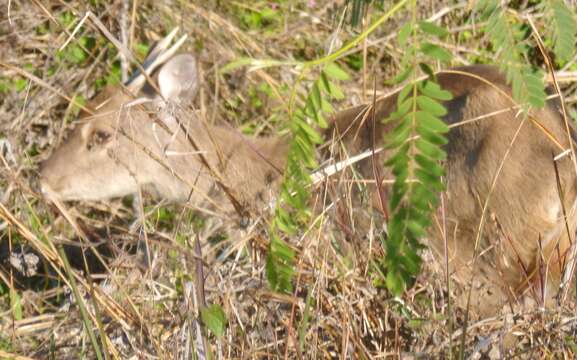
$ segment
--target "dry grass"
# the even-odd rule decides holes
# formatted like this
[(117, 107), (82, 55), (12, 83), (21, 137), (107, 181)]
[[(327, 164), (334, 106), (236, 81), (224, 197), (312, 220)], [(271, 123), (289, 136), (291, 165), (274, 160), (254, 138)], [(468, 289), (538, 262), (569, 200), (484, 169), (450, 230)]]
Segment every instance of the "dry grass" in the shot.
[[(247, 229), (238, 230), (237, 220), (221, 217), (203, 217), (179, 206), (156, 207), (147, 201), (146, 231), (129, 231), (134, 215), (128, 199), (104, 203), (69, 203), (67, 212), (77, 219), (77, 229), (39, 195), (35, 184), (38, 166), (62, 140), (79, 110), (65, 98), (88, 99), (96, 93), (117, 65), (116, 51), (89, 21), (62, 53), (60, 49), (85, 11), (90, 10), (118, 37), (124, 16), (130, 47), (142, 59), (141, 44), (151, 44), (176, 25), (191, 37), (184, 47), (198, 56), (205, 81), (197, 104), (210, 122), (225, 121), (256, 135), (279, 132), (285, 122), (286, 99), (297, 74), (288, 67), (220, 74), (219, 69), (242, 56), (281, 59), (314, 59), (324, 54), (332, 38), (337, 46), (355, 35), (347, 26), (337, 30), (341, 8), (328, 1), (300, 1), (280, 2), (280, 11), (270, 18), (253, 20), (254, 11), (273, 7), (274, 2), (145, 1), (32, 1), (3, 2), (0, 13), (0, 322), (0, 357), (71, 359), (96, 357), (83, 321), (78, 299), (72, 290), (76, 288), (94, 325), (102, 349), (111, 359), (189, 358), (203, 337), (215, 358), (447, 358), (458, 353), (462, 339), (466, 358), (575, 358), (577, 321), (572, 303), (544, 311), (524, 311), (468, 324), (466, 336), (462, 338), (463, 313), (447, 307), (449, 296), (443, 273), (436, 268), (430, 254), (425, 253), (425, 269), (412, 288), (399, 300), (377, 285), (380, 278), (370, 270), (370, 263), (382, 253), (376, 233), (354, 234), (345, 241), (332, 211), (321, 226), (292, 241), (299, 250), (297, 288), (293, 295), (279, 295), (268, 290), (264, 269), (267, 244), (266, 217)], [(398, 71), (399, 50), (390, 41), (404, 17), (398, 15), (347, 56), (345, 63), (353, 64), (367, 58), (345, 87), (348, 98), (334, 107), (343, 108), (371, 99), (373, 78), (383, 79)], [(204, 329), (202, 337), (196, 335), (197, 303), (191, 283), (199, 283), (195, 274), (198, 253), (193, 246), (198, 235), (202, 246), (207, 304), (221, 304), (228, 322), (224, 337), (218, 338)], [(455, 34), (474, 29), (464, 23), (467, 3), (450, 6), (432, 0), (422, 6), (424, 16), (438, 16)], [(451, 36), (446, 46), (454, 51), (456, 64), (491, 60), (473, 31), (470, 38)], [(147, 270), (136, 248), (139, 238), (146, 238), (153, 252), (151, 268)], [(64, 248), (74, 270), (67, 270), (59, 250)], [(575, 85), (564, 88), (570, 99), (574, 95)], [(75, 60), (80, 44), (88, 53)], [(95, 252), (103, 256), (105, 266), (96, 260)], [(28, 258), (30, 267), (15, 266)], [(84, 261), (90, 264), (90, 275), (83, 269)], [(378, 79), (378, 91), (388, 91)]]

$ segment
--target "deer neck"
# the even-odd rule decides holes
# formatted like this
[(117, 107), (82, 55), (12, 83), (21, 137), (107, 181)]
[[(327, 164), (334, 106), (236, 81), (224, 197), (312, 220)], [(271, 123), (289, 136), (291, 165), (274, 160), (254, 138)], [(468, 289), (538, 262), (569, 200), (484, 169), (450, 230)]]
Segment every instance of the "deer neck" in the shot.
[[(186, 143), (187, 148), (194, 147), (201, 167), (201, 177), (196, 174), (198, 187), (206, 189), (206, 201), (228, 211), (234, 209), (233, 202), (237, 202), (245, 210), (260, 212), (274, 201), (284, 170), (290, 141), (285, 137), (266, 137), (258, 138), (246, 136), (235, 129), (231, 127), (211, 125), (201, 121), (192, 121), (187, 127), (187, 134), (180, 139)], [(191, 173), (186, 176), (191, 180), (195, 179), (195, 174)]]

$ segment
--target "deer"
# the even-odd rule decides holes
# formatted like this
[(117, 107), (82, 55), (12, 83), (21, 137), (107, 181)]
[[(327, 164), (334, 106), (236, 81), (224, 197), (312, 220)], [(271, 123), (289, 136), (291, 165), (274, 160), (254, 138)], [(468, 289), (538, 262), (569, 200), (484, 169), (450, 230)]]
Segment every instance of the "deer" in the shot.
[[(481, 314), (491, 314), (512, 301), (517, 301), (532, 292), (541, 294), (543, 301), (552, 302), (568, 282), (565, 268), (573, 262), (572, 245), (577, 225), (577, 180), (571, 142), (576, 140), (574, 126), (566, 123), (560, 113), (558, 100), (550, 100), (544, 108), (532, 110), (530, 116), (524, 117), (511, 99), (512, 89), (496, 66), (474, 65), (439, 71), (436, 75), (440, 87), (452, 93), (453, 98), (443, 103), (449, 113), (443, 119), (451, 128), (446, 146), (444, 207), (437, 209), (426, 240), (440, 262), (448, 261), (448, 270), (457, 283), (470, 286), (468, 292), (469, 305)], [(275, 202), (291, 141), (288, 136), (249, 137), (228, 126), (208, 124), (200, 119), (197, 112), (188, 109), (200, 85), (197, 62), (194, 55), (185, 53), (173, 56), (161, 65), (152, 84), (143, 85), (142, 75), (139, 81), (105, 89), (86, 106), (92, 111), (85, 114), (65, 141), (40, 166), (40, 189), (47, 198), (62, 201), (105, 200), (146, 191), (165, 201), (221, 210), (226, 213), (244, 216), (261, 212)], [(358, 154), (374, 148), (374, 141), (381, 145), (395, 124), (383, 121), (395, 108), (397, 93), (370, 103), (343, 110), (333, 115), (325, 136), (339, 139), (349, 154)], [(352, 165), (364, 178), (374, 178), (373, 165), (378, 164), (384, 179), (393, 177), (391, 171), (383, 165), (391, 151), (384, 148)], [(379, 208), (378, 185), (374, 184), (369, 187), (374, 208)]]

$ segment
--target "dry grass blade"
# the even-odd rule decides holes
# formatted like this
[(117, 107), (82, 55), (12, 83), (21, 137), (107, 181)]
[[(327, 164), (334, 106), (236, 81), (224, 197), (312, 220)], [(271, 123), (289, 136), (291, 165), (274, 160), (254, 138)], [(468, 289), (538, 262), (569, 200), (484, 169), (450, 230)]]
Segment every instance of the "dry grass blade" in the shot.
[[(326, 161), (312, 174), (313, 220), (288, 239), (298, 258), (293, 294), (272, 293), (265, 274), (273, 205), (239, 220), (226, 211), (231, 201), (245, 215), (244, 201), (222, 176), (228, 153), (216, 148), (216, 165), (207, 162), (195, 180), (187, 179), (170, 167), (168, 159), (206, 158), (208, 150), (196, 148), (194, 134), (190, 134), (191, 151), (175, 152), (166, 145), (158, 157), (154, 149), (125, 131), (118, 133), (188, 186), (204, 203), (177, 205), (155, 202), (144, 185), (138, 196), (101, 202), (52, 202), (37, 189), (38, 169), (49, 154), (63, 142), (79, 115), (95, 113), (88, 100), (108, 87), (125, 82), (128, 93), (148, 84), (158, 93), (154, 72), (175, 53), (195, 53), (203, 82), (192, 107), (206, 129), (217, 123), (239, 135), (271, 136), (287, 133), (289, 112), (300, 103), (318, 74), (314, 64), (330, 54), (351, 78), (341, 83), (344, 98), (328, 99), (334, 109), (345, 109), (390, 97), (400, 91), (385, 84), (403, 65), (399, 61), (406, 49), (394, 45), (407, 14), (398, 10), (406, 1), (385, 1), (383, 8), (369, 7), (361, 28), (350, 28), (347, 1), (165, 1), (140, 0), (7, 2), (0, 13), (0, 358), (25, 360), (41, 358), (180, 359), (257, 359), (456, 358), (460, 345), (463, 358), (575, 358), (577, 354), (577, 309), (569, 291), (577, 250), (577, 241), (564, 257), (570, 260), (563, 278), (566, 301), (556, 307), (514, 305), (500, 316), (476, 321), (453, 300), (461, 284), (450, 273), (453, 220), (444, 213), (453, 199), (445, 193), (433, 225), (445, 234), (445, 264), (438, 263), (430, 250), (422, 250), (424, 270), (403, 295), (395, 299), (384, 287), (386, 275), (378, 265), (385, 252), (379, 238), (386, 226), (370, 199), (378, 182), (385, 202), (393, 180), (375, 171), (372, 178), (358, 173), (358, 165), (380, 158), (388, 150), (376, 142), (352, 152), (336, 138), (317, 151)], [(493, 61), (494, 55), (468, 2), (418, 2), (418, 16), (447, 29), (447, 35), (430, 43), (452, 53), (454, 65)], [(548, 82), (556, 89), (547, 101), (571, 104), (577, 97), (577, 57), (560, 68), (551, 62), (547, 41), (538, 37), (549, 24), (539, 8), (526, 1), (507, 4), (529, 22), (537, 39), (526, 39), (536, 57), (528, 60), (537, 66), (548, 66)], [(541, 119), (529, 117), (523, 127), (537, 126), (545, 144), (553, 144), (555, 162), (575, 160), (573, 147), (542, 125)], [(511, 105), (448, 125), (453, 132), (520, 109), (505, 92), (501, 93)], [(247, 59), (275, 59), (276, 67), (237, 68), (222, 73), (226, 65)], [(487, 209), (489, 201), (484, 194), (477, 199), (483, 211), (476, 236), (481, 237), (484, 221), (498, 222)], [(212, 306), (217, 310), (213, 315), (219, 335), (201, 321), (201, 310)], [(369, 105), (350, 126), (378, 124)], [(146, 111), (151, 104), (140, 100), (127, 104), (121, 111)], [(145, 239), (150, 250), (145, 267), (137, 243)], [(456, 70), (443, 70), (430, 63), (433, 73), (468, 75)], [(200, 192), (202, 181), (217, 182), (210, 191)], [(159, 119), (155, 126), (159, 133), (171, 129)], [(563, 106), (564, 121), (571, 124), (571, 110)], [(294, 64), (308, 64), (307, 73), (300, 73)], [(541, 295), (546, 291), (546, 275), (541, 274)], [(547, 259), (535, 259), (544, 274)], [(493, 250), (477, 248), (478, 258)], [(216, 132), (207, 135), (216, 147)], [(270, 187), (258, 196), (274, 194)], [(222, 201), (213, 196), (225, 191)], [(366, 31), (377, 20), (380, 26)], [(499, 181), (498, 170), (491, 185)], [(284, 170), (276, 167), (273, 176)]]

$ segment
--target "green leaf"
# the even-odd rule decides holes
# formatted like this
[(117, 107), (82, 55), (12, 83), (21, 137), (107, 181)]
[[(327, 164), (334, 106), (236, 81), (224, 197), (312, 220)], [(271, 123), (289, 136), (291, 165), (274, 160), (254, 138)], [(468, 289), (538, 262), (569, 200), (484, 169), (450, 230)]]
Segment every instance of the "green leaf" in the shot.
[(528, 101), (532, 106), (536, 108), (540, 108), (544, 107), (546, 100), (547, 95), (545, 89), (540, 72), (534, 73), (526, 70), (523, 77), (524, 85), (527, 92), (528, 97)]
[(142, 60), (143, 60), (147, 57), (146, 56), (150, 49), (150, 47), (148, 44), (142, 43), (137, 43), (135, 46), (135, 52), (138, 57)]
[(406, 112), (410, 109), (412, 101), (406, 101), (409, 94), (411, 94), (414, 89), (414, 85), (412, 84), (407, 84), (407, 85), (403, 87), (399, 94), (397, 98), (397, 108), (399, 112), (402, 107), (403, 107), (403, 103), (408, 103), (408, 105), (405, 105), (405, 111), (402, 112)]
[(412, 98), (407, 100), (401, 104), (397, 106), (397, 111), (393, 112), (386, 121), (387, 122), (394, 121), (392, 120), (397, 120), (407, 115), (412, 108), (413, 104), (413, 102)]
[(13, 316), (15, 320), (21, 320), (23, 312), (22, 311), (21, 297), (20, 296), (13, 288), (10, 288), (10, 308)]
[[(430, 216), (430, 210), (436, 206), (438, 201), (438, 198), (435, 192), (432, 191), (425, 186), (415, 186), (410, 200), (411, 205), (415, 208), (426, 210), (428, 214), (424, 215), (420, 215), (420, 218), (428, 218), (425, 216)], [(413, 211), (413, 217), (416, 217)], [(419, 220), (424, 223), (423, 219)]]
[(448, 133), (449, 129), (448, 125), (443, 121), (437, 117), (428, 112), (422, 111), (417, 111), (415, 114), (419, 126), (425, 127), (430, 130), (435, 132), (442, 133)]
[(451, 53), (437, 45), (430, 43), (426, 42), (422, 44), (420, 49), (422, 53), (428, 56), (443, 62), (447, 62), (451, 61), (452, 57)]
[(386, 135), (386, 148), (396, 148), (398, 147), (407, 141), (411, 133), (410, 121), (402, 121), (393, 131)]
[(432, 160), (421, 154), (417, 154), (416, 156), (415, 154), (415, 160), (419, 166), (429, 173), (430, 174), (440, 178), (440, 177), (445, 175), (445, 169), (435, 161)]
[(393, 79), (386, 81), (386, 84), (391, 85), (398, 84), (404, 82), (414, 71), (415, 70), (411, 67), (407, 67), (393, 78)]
[(398, 151), (385, 162), (385, 165), (390, 167), (394, 167), (400, 164), (403, 167), (407, 167), (409, 160), (408, 156), (407, 151), (409, 147), (409, 144), (405, 143), (402, 147), (398, 149)]
[(27, 84), (28, 83), (26, 79), (18, 78), (17, 78), (12, 81), (12, 84), (14, 88), (17, 92), (21, 92), (22, 91), (26, 88)]
[(567, 6), (565, 0), (550, 0), (545, 2), (550, 8), (550, 22), (553, 34), (554, 46), (554, 51), (557, 58), (557, 62), (567, 62), (572, 58), (575, 51), (575, 45), (577, 33), (577, 24), (576, 24), (574, 11), (571, 11)]
[(423, 95), (437, 100), (446, 101), (453, 99), (451, 92), (442, 89), (437, 83), (433, 81), (429, 81), (425, 80), (420, 84), (419, 89)]
[(293, 227), (291, 223), (289, 215), (288, 215), (284, 209), (283, 208), (284, 213), (279, 213), (278, 209), (282, 209), (278, 207), (277, 212), (277, 217), (275, 223), (276, 226), (282, 231), (286, 234), (292, 235), (297, 232), (296, 231)]
[(421, 21), (420, 23), (419, 21), (419, 26), (424, 32), (437, 37), (442, 38), (446, 37), (449, 33), (446, 29), (435, 24), (427, 21)]
[(425, 74), (430, 78), (434, 80), (435, 79), (435, 75), (434, 71), (428, 64), (423, 62), (419, 62), (418, 65)]
[(416, 100), (418, 105), (420, 109), (431, 114), (435, 116), (443, 116), (447, 114), (447, 111), (443, 105), (429, 97), (420, 95)]
[(437, 160), (442, 160), (446, 158), (446, 153), (439, 147), (430, 143), (422, 138), (415, 140), (415, 145), (422, 153), (432, 159)]
[(403, 279), (400, 275), (395, 272), (391, 271), (387, 273), (386, 282), (387, 287), (393, 294), (397, 296), (399, 295), (404, 291), (405, 287), (405, 283)]
[(248, 58), (240, 58), (227, 64), (218, 71), (222, 74), (228, 73), (233, 71), (241, 67), (243, 67), (251, 64), (253, 60), (254, 59)]
[(413, 236), (417, 237), (421, 237), (426, 235), (426, 229), (419, 223), (418, 222), (409, 220), (407, 223), (408, 228), (411, 232)]
[(319, 111), (321, 107), (321, 95), (318, 83), (317, 81), (312, 87), (309, 96), (310, 101), (311, 101), (314, 108), (315, 112)]
[(330, 102), (329, 102), (323, 97), (321, 97), (321, 112), (320, 112), (316, 115), (320, 115), (322, 111), (323, 112), (326, 113), (330, 113), (334, 112), (334, 110)]
[(294, 258), (295, 255), (293, 250), (283, 241), (276, 241), (273, 243), (271, 243), (271, 250), (277, 258), (287, 261), (288, 261)]
[(412, 29), (412, 25), (410, 22), (406, 22), (400, 29), (398, 33), (398, 42), (400, 46), (406, 46), (408, 38), (411, 33)]
[(448, 139), (441, 134), (441, 133), (433, 131), (424, 126), (418, 126), (417, 128), (417, 132), (421, 137), (434, 145), (440, 146), (444, 146), (448, 143)]
[(445, 188), (439, 178), (419, 168), (415, 170), (415, 174), (417, 179), (423, 183), (423, 184), (432, 189), (435, 191), (441, 191)]
[(215, 303), (211, 305), (201, 309), (201, 318), (203, 322), (208, 328), (212, 332), (219, 338), (224, 335), (225, 328), (227, 323), (225, 314), (221, 307)]
[(328, 123), (327, 121), (322, 114), (323, 113), (318, 113), (317, 116), (317, 122), (318, 126), (322, 129), (324, 129), (328, 128)]
[(328, 82), (328, 92), (331, 96), (332, 97), (337, 100), (340, 100), (345, 98), (345, 96), (343, 92), (340, 87), (332, 82)]
[(287, 252), (288, 246), (283, 240), (278, 237), (273, 228), (271, 232), (271, 239), (269, 252), (266, 263), (266, 272), (267, 278), (273, 290), (287, 293), (292, 291), (292, 285), (291, 281), (294, 270), (294, 253), (291, 254)]
[(329, 62), (322, 71), (327, 75), (327, 77), (337, 80), (347, 80), (349, 79), (349, 75), (339, 66), (335, 63), (333, 62)]
[(70, 45), (70, 47), (67, 52), (66, 58), (72, 62), (79, 64), (85, 60), (86, 58), (86, 54), (79, 45)]

